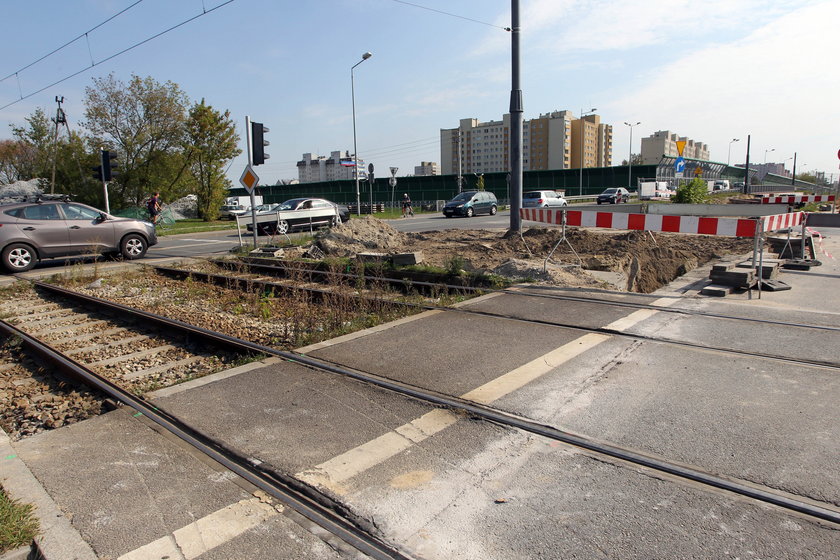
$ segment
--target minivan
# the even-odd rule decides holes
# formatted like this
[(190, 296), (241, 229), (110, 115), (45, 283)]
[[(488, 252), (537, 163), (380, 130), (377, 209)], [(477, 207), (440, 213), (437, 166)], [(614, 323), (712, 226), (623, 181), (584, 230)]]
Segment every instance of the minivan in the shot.
[(456, 196), (451, 201), (447, 202), (443, 209), (443, 215), (448, 218), (455, 216), (460, 216), (471, 217), (475, 215), (485, 213), (491, 215), (496, 215), (498, 203), (496, 197), (492, 192), (484, 191), (465, 191)]

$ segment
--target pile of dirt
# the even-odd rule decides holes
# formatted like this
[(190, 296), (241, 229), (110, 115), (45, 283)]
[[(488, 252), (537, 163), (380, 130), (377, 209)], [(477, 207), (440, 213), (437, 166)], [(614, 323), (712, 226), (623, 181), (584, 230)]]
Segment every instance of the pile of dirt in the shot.
[(365, 252), (380, 252), (391, 253), (400, 251), (406, 244), (406, 234), (402, 233), (391, 227), (388, 223), (370, 216), (354, 218), (334, 228), (324, 231), (316, 236), (316, 244), (327, 256), (346, 257), (351, 257), (358, 253)]
[(402, 252), (422, 252), (426, 264), (447, 268), (455, 258), (465, 271), (493, 273), (516, 279), (526, 278), (539, 283), (566, 286), (603, 286), (604, 282), (586, 270), (612, 272), (625, 279), (621, 287), (629, 291), (647, 293), (654, 291), (696, 267), (732, 254), (748, 254), (752, 248), (752, 241), (748, 239), (635, 231), (621, 231), (568, 228), (563, 241), (561, 229), (540, 227), (524, 230), (521, 235), (499, 230), (449, 230), (402, 234), (385, 222), (369, 216), (351, 221), (318, 236), (316, 243), (329, 256), (351, 256), (360, 252), (378, 252), (391, 254)]

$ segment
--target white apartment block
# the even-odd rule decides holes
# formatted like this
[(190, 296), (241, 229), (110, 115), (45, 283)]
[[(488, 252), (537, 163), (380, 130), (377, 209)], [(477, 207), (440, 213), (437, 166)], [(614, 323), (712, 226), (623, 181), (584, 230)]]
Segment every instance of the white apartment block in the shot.
[[(459, 174), (505, 172), (509, 170), (510, 150), (510, 115), (506, 113), (501, 121), (478, 122), (475, 118), (461, 119), (458, 129), (441, 129), (441, 168), (443, 174)], [(580, 147), (574, 148), (580, 136), (575, 134), (575, 123), (579, 123), (581, 119), (575, 119), (570, 111), (554, 111), (523, 122), (523, 170), (566, 169), (577, 166), (573, 161), (573, 155), (579, 153)], [(612, 157), (612, 126), (601, 123), (597, 114), (585, 118), (585, 129), (587, 140), (583, 146), (585, 165), (589, 167), (610, 165)]]
[(440, 169), (440, 165), (436, 162), (428, 162), (422, 161), (419, 166), (415, 166), (414, 171), (414, 176), (433, 176), (441, 174)]
[[(351, 180), (355, 178), (353, 173), (352, 156), (349, 152), (333, 151), (329, 157), (314, 155), (310, 153), (304, 153), (301, 160), (297, 162), (300, 183), (306, 183), (339, 180)], [(359, 160), (359, 177), (363, 176), (364, 160)]]
[(686, 141), (682, 156), (688, 158), (709, 161), (709, 152), (707, 144), (684, 137), (680, 137), (675, 133), (668, 131), (658, 131), (648, 137), (641, 140), (641, 148), (642, 164), (658, 164), (662, 158), (662, 155), (675, 157), (679, 155), (677, 147), (677, 141)]

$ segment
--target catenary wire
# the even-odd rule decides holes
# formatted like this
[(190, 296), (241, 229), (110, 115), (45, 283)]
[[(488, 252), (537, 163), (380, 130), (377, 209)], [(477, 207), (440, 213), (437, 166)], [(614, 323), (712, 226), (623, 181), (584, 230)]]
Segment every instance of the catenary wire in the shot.
[(74, 38), (34, 61), (30, 63), (2, 78), (0, 82), (4, 81), (9, 78), (14, 76), (42, 61), (82, 38), (87, 37), (88, 34), (114, 19), (129, 10), (143, 1), (144, 0), (137, 0), (132, 4), (100, 23)]
[(117, 57), (167, 33), (212, 12), (233, 2), (235, 0), (227, 0), (221, 4), (185, 20), (167, 29), (136, 43), (91, 65), (81, 69), (54, 82), (42, 88), (23, 96), (18, 99), (0, 107), (1, 111), (21, 101), (33, 96), (82, 73), (92, 68)]
[(509, 32), (511, 31), (511, 27), (505, 27), (483, 21), (436, 9), (403, 0), (391, 0), (397, 3), (406, 5), (430, 11), (449, 16), (496, 28)]

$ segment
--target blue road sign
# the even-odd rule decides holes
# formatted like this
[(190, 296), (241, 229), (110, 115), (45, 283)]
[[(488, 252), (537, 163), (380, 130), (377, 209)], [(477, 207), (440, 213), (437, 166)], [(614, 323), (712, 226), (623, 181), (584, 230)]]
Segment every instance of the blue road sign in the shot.
[(684, 158), (681, 156), (675, 160), (674, 166), (675, 170), (676, 173), (680, 173), (684, 172), (685, 168), (685, 163)]

